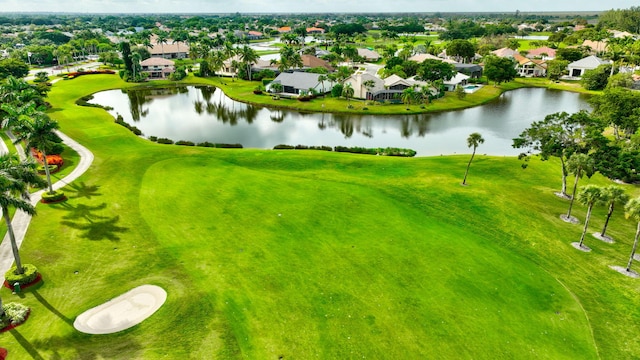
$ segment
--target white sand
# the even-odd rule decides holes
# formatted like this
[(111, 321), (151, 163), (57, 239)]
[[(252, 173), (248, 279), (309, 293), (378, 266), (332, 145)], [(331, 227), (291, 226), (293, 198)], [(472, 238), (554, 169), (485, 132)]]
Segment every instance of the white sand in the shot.
[(78, 316), (74, 323), (74, 327), (79, 331), (90, 334), (106, 334), (118, 332), (129, 328), (140, 323), (158, 310), (165, 302), (167, 295), (166, 290), (154, 285), (142, 285), (131, 290), (103, 304), (88, 310)]

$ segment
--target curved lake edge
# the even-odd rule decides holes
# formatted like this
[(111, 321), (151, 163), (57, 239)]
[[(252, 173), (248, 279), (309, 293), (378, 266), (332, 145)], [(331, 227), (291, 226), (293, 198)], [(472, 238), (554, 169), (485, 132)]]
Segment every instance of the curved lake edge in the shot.
[(396, 148), (414, 150), (421, 156), (459, 154), (468, 152), (464, 139), (472, 132), (482, 133), (487, 142), (482, 153), (503, 156), (514, 156), (520, 153), (512, 148), (512, 139), (533, 122), (543, 119), (549, 114), (562, 111), (573, 112), (589, 108), (582, 94), (536, 87), (529, 87), (506, 93), (483, 106), (447, 111), (417, 114), (378, 114), (360, 113), (339, 114), (324, 112), (302, 112), (297, 109), (276, 109), (235, 100), (226, 95), (225, 88), (204, 84), (171, 83), (169, 87), (154, 83), (94, 92), (93, 104), (99, 105), (124, 126), (145, 138), (190, 143), (242, 144), (246, 148), (271, 149), (279, 145), (318, 147)]
[[(458, 99), (453, 100), (455, 104), (442, 108), (433, 108), (433, 102), (423, 109), (416, 105), (412, 105), (410, 110), (406, 110), (405, 104), (378, 104), (369, 106), (366, 111), (359, 107), (340, 110), (325, 108), (318, 101), (302, 102), (291, 100), (293, 104), (282, 105), (284, 99), (272, 100), (270, 94), (254, 95), (252, 89), (246, 93), (241, 92), (238, 85), (243, 83), (249, 84), (253, 87), (260, 84), (259, 82), (250, 82), (242, 80), (226, 81), (230, 78), (202, 78), (194, 76), (178, 82), (161, 80), (144, 83), (125, 83), (129, 86), (106, 88), (87, 95), (92, 95), (100, 91), (122, 89), (138, 90), (187, 86), (211, 86), (221, 89), (230, 99), (247, 104), (277, 110), (287, 110), (296, 111), (304, 114), (317, 113), (344, 115), (411, 115), (432, 114), (453, 111), (457, 111), (485, 105), (501, 97), (504, 93), (525, 88), (544, 88), (548, 90), (573, 92), (589, 95), (597, 94), (598, 92), (584, 90), (583, 88), (573, 88), (569, 86), (558, 86), (548, 80), (544, 83), (538, 79), (519, 79), (496, 86), (489, 84), (483, 85), (498, 90), (494, 95), (484, 97), (473, 103), (461, 103), (457, 105)], [(351, 99), (354, 103), (364, 105), (362, 99)], [(391, 111), (381, 111), (383, 107)], [(274, 101), (281, 102), (275, 105)], [(469, 93), (468, 97), (474, 95)]]

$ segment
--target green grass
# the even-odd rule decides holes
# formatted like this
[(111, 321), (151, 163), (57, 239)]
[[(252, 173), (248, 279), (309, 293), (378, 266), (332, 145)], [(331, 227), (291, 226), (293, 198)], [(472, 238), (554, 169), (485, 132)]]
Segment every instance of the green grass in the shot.
[[(406, 358), (628, 359), (640, 356), (638, 283), (607, 268), (612, 264), (625, 264), (636, 225), (615, 213), (609, 233), (619, 241), (609, 245), (587, 237), (586, 244), (594, 249), (586, 255), (569, 245), (580, 238), (581, 226), (565, 224), (558, 217), (569, 205), (552, 194), (560, 186), (559, 162), (533, 160), (525, 171), (516, 158), (476, 156), (465, 188), (460, 185), (468, 156), (403, 159), (310, 151), (279, 151), (214, 149), (155, 144), (136, 137), (100, 109), (77, 107), (73, 101), (82, 95), (121, 85), (115, 77), (82, 77), (55, 84), (49, 99), (56, 110), (50, 115), (60, 122), (62, 130), (92, 150), (96, 160), (88, 172), (65, 190), (68, 202), (39, 207), (22, 249), (23, 261), (36, 264), (44, 275), (44, 285), (20, 299), (5, 289), (0, 290), (3, 301), (19, 301), (33, 308), (27, 323), (0, 336), (0, 342), (14, 358), (103, 359), (217, 358), (221, 359)], [(162, 286), (169, 294), (164, 307), (140, 325), (117, 334), (93, 336), (76, 333), (71, 324), (78, 314), (145, 282)], [(591, 232), (603, 225), (604, 208), (594, 210)], [(608, 184), (608, 180), (595, 176), (580, 183)], [(577, 204), (574, 214), (584, 220), (585, 209)], [(626, 186), (631, 194), (640, 195), (638, 187)]]

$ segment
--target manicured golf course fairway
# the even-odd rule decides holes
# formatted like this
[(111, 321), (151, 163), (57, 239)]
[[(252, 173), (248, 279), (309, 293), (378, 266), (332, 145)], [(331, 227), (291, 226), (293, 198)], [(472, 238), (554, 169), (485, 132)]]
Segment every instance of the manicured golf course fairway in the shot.
[[(567, 211), (568, 202), (552, 195), (560, 186), (559, 162), (533, 159), (525, 170), (517, 158), (476, 155), (465, 186), (460, 185), (469, 156), (465, 155), (427, 158), (396, 158), (314, 151), (285, 151), (246, 149), (215, 149), (156, 144), (132, 134), (101, 109), (76, 106), (75, 99), (99, 90), (127, 86), (114, 76), (98, 75), (57, 82), (49, 96), (52, 117), (60, 122), (61, 130), (91, 150), (96, 157), (90, 171), (64, 189), (70, 200), (59, 204), (39, 205), (22, 247), (22, 261), (39, 266), (45, 284), (19, 298), (6, 289), (0, 290), (4, 302), (22, 302), (33, 309), (27, 323), (0, 335), (0, 346), (9, 349), (9, 359), (560, 359), (628, 359), (640, 357), (640, 282), (611, 270), (608, 265), (626, 265), (636, 224), (625, 219), (620, 208), (614, 214), (607, 233), (617, 240), (611, 245), (588, 236), (584, 243), (594, 250), (583, 254), (569, 244), (579, 239), (583, 226), (564, 223), (557, 215)], [(77, 315), (143, 283), (157, 285), (168, 291), (167, 301), (153, 316), (131, 329), (111, 335), (84, 335), (71, 325)], [(602, 206), (594, 209), (589, 233), (601, 230), (606, 211)], [(607, 184), (611, 181), (597, 175), (580, 183)], [(584, 221), (586, 209), (576, 203), (574, 215)], [(637, 186), (624, 186), (633, 197), (640, 194)]]

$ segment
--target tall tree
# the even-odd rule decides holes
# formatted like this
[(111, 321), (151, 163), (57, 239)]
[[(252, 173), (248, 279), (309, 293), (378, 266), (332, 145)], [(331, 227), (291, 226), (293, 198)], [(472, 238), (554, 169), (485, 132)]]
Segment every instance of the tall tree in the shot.
[(589, 248), (583, 245), (584, 240), (588, 227), (592, 211), (593, 206), (598, 203), (602, 201), (603, 188), (593, 185), (588, 185), (580, 189), (578, 193), (577, 200), (582, 204), (587, 206), (587, 212), (584, 226), (582, 234), (579, 242), (578, 247), (582, 249), (587, 249)]
[(482, 137), (480, 133), (475, 132), (471, 134), (470, 134), (468, 138), (467, 139), (467, 144), (469, 148), (473, 147), (473, 151), (470, 159), (467, 166), (463, 180), (462, 185), (466, 185), (466, 181), (470, 166), (475, 155), (477, 147), (485, 141), (483, 137)]
[(597, 233), (598, 237), (606, 239), (612, 239), (606, 235), (606, 231), (611, 217), (614, 211), (615, 205), (618, 204), (624, 206), (630, 198), (620, 186), (611, 185), (604, 188), (601, 195), (602, 201), (607, 205), (608, 209), (607, 215), (604, 223), (602, 231), (598, 234)]
[(417, 74), (416, 79), (421, 81), (425, 81), (432, 82), (439, 80), (448, 80), (455, 76), (456, 72), (455, 67), (451, 64), (439, 60), (433, 59), (427, 59), (420, 64), (417, 70)]
[(245, 64), (248, 77), (248, 80), (251, 81), (252, 79), (252, 73), (251, 69), (253, 64), (257, 62), (259, 58), (255, 50), (250, 47), (246, 45), (239, 50), (239, 54), (241, 61)]
[(575, 175), (574, 184), (569, 207), (568, 211), (566, 215), (562, 217), (565, 221), (572, 221), (571, 213), (576, 193), (578, 182), (585, 174), (589, 177), (591, 177), (595, 170), (595, 165), (593, 159), (589, 157), (589, 155), (581, 153), (575, 153), (567, 160), (567, 170), (571, 173)]
[(54, 195), (47, 159), (47, 154), (53, 145), (62, 141), (55, 132), (58, 127), (58, 123), (50, 119), (47, 114), (38, 111), (28, 116), (22, 116), (19, 124), (16, 128), (16, 139), (15, 143), (25, 141), (26, 145), (25, 149), (28, 153), (32, 147), (38, 150), (42, 153), (43, 161), (48, 187), (48, 192)]
[(521, 154), (521, 157), (526, 157), (533, 152), (537, 152), (540, 156), (542, 160), (546, 160), (551, 156), (559, 158), (561, 163), (562, 179), (562, 187), (559, 195), (568, 198), (567, 191), (567, 174), (566, 161), (570, 155), (576, 152), (586, 152), (584, 141), (586, 137), (586, 133), (589, 128), (597, 126), (599, 123), (594, 119), (585, 110), (577, 113), (571, 114), (564, 112), (547, 115), (544, 120), (532, 123), (530, 127), (524, 130), (518, 137), (513, 139), (512, 147), (517, 148), (526, 149), (526, 153)]
[(475, 55), (476, 50), (474, 46), (470, 41), (461, 39), (456, 39), (451, 41), (447, 44), (446, 49), (447, 56), (462, 58), (463, 62), (469, 62)]
[(168, 34), (164, 31), (157, 31), (156, 34), (156, 43), (161, 45), (161, 50), (163, 59), (165, 57), (164, 48), (164, 44), (167, 44), (168, 42)]
[(350, 100), (353, 96), (354, 94), (354, 90), (349, 82), (346, 84), (345, 84), (342, 90), (342, 96), (346, 98), (348, 103), (349, 108), (350, 106)]
[(488, 80), (494, 82), (494, 86), (503, 82), (507, 82), (513, 80), (517, 76), (517, 72), (515, 68), (515, 63), (509, 58), (505, 58), (494, 56), (486, 56), (484, 60), (485, 62), (485, 67), (484, 74)]
[(320, 82), (322, 87), (322, 93), (324, 98), (326, 94), (326, 93), (324, 85), (325, 80), (326, 81), (328, 81), (328, 79), (327, 75), (323, 74), (320, 74), (318, 77), (318, 81)]
[(16, 271), (19, 275), (24, 273), (20, 256), (11, 221), (9, 209), (13, 208), (21, 210), (30, 215), (36, 215), (35, 207), (29, 201), (29, 186), (41, 186), (45, 183), (37, 174), (35, 169), (36, 165), (32, 162), (20, 162), (15, 154), (5, 154), (0, 156), (0, 206), (7, 228), (16, 266)]
[(413, 87), (409, 87), (405, 89), (404, 89), (401, 95), (401, 99), (404, 104), (406, 105), (406, 109), (408, 110), (410, 109), (410, 105), (412, 104), (414, 99), (416, 99), (418, 94)]
[(631, 253), (626, 269), (627, 273), (631, 270), (631, 266), (633, 261), (637, 246), (640, 235), (640, 198), (634, 198), (627, 203), (625, 207), (625, 218), (631, 218), (637, 222), (637, 228)]

